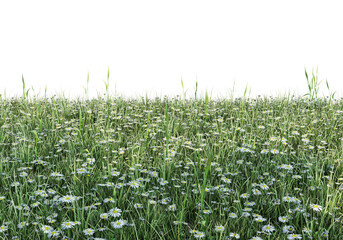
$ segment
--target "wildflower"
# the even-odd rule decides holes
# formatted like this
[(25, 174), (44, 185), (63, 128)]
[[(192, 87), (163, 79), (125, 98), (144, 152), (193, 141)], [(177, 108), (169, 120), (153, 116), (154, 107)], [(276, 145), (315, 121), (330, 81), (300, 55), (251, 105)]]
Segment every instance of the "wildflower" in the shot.
[(268, 149), (264, 149), (259, 153), (264, 154), (266, 154), (270, 151)]
[(293, 240), (294, 239), (302, 239), (302, 236), (299, 234), (289, 234), (287, 237), (287, 239)]
[(115, 222), (111, 222), (111, 224), (114, 228), (118, 229), (123, 227), (127, 222), (128, 221), (124, 220), (121, 219)]
[(256, 195), (261, 195), (262, 193), (257, 189), (252, 189), (253, 194)]
[(108, 219), (108, 213), (102, 213), (101, 215), (100, 213), (100, 218), (103, 219)]
[(133, 181), (129, 182), (129, 185), (133, 188), (138, 188), (139, 186), (139, 182), (137, 181)]
[(105, 198), (104, 201), (105, 203), (109, 202), (114, 203), (115, 202), (113, 198)]
[(321, 211), (322, 210), (322, 206), (314, 204), (310, 204), (310, 207), (315, 211)]
[(172, 205), (171, 205), (168, 207), (169, 211), (176, 211), (176, 205), (174, 204)]
[(210, 210), (205, 210), (207, 209), (203, 210), (203, 213), (208, 214), (212, 213), (211, 212)]
[(283, 223), (288, 222), (288, 217), (286, 216), (280, 216), (278, 219), (279, 221)]
[(165, 205), (169, 202), (169, 198), (164, 198), (166, 199), (162, 199), (160, 202), (164, 205)]
[(263, 222), (267, 220), (267, 219), (262, 217), (258, 217), (254, 219), (256, 222)]
[(114, 208), (116, 209), (112, 209), (109, 211), (109, 215), (110, 215), (114, 217), (119, 217), (121, 214), (122, 210), (118, 208)]
[(293, 226), (289, 226), (287, 225), (283, 227), (283, 233), (292, 233), (294, 231), (294, 227)]
[(54, 237), (55, 237), (59, 236), (60, 232), (61, 231), (52, 230), (54, 231), (49, 232), (48, 235), (49, 238)]
[(237, 214), (235, 213), (230, 213), (229, 216), (231, 218), (237, 218)]
[(286, 202), (292, 202), (293, 200), (293, 198), (289, 196), (285, 196), (284, 198), (283, 196), (283, 201)]
[(251, 214), (247, 212), (243, 212), (241, 216), (243, 217), (247, 217), (251, 216)]
[(225, 229), (225, 227), (221, 225), (220, 226), (216, 226), (215, 229), (216, 232), (223, 232)]
[(89, 228), (86, 229), (82, 232), (86, 235), (91, 235), (92, 236), (93, 235), (95, 231), (93, 229)]
[(59, 198), (59, 201), (66, 203), (72, 203), (75, 199), (75, 197), (74, 196), (66, 195), (66, 196)]
[(48, 233), (54, 230), (51, 226), (45, 225), (43, 226), (41, 227), (43, 228), (41, 228), (44, 233)]
[(280, 152), (276, 149), (272, 149), (270, 152), (274, 154), (278, 154)]
[(6, 225), (2, 225), (1, 227), (0, 225), (0, 232), (4, 232), (8, 230), (8, 227)]
[(230, 233), (230, 237), (233, 238), (239, 239), (240, 237), (241, 236), (237, 233)]
[(26, 226), (30, 225), (28, 223), (24, 221), (25, 222), (21, 222), (16, 226), (21, 229), (22, 228), (25, 226)]
[(243, 204), (246, 206), (253, 206), (257, 204), (254, 202), (247, 202)]
[(249, 196), (249, 194), (248, 193), (244, 193), (239, 196), (242, 198), (248, 198)]
[[(55, 177), (63, 177), (63, 174), (56, 172), (54, 172), (50, 174), (50, 176)], [(41, 191), (43, 190), (38, 190)]]
[(164, 180), (160, 182), (160, 185), (165, 185), (169, 183), (168, 181)]
[(222, 177), (221, 180), (222, 180), (226, 183), (231, 183), (231, 179), (225, 178), (227, 177)]
[(37, 207), (40, 205), (40, 202), (36, 202), (32, 204), (31, 203), (31, 207), (34, 207), (32, 208)]
[(327, 238), (328, 238), (329, 234), (329, 232), (327, 231), (323, 231), (321, 235), (322, 237)]
[(263, 240), (263, 239), (257, 236), (250, 239), (251, 240)]
[(72, 222), (64, 222), (60, 225), (62, 226), (62, 230), (73, 228), (75, 224)]
[(149, 203), (153, 205), (156, 205), (157, 202), (154, 200), (149, 200)]
[(135, 203), (134, 206), (137, 210), (138, 207), (139, 209), (143, 208), (143, 205), (140, 203)]
[(199, 239), (204, 237), (206, 235), (202, 232), (198, 231), (198, 232), (194, 234), (195, 239), (196, 238), (200, 238)]
[(269, 233), (275, 231), (275, 227), (272, 225), (265, 225), (262, 227), (262, 231)]
[(116, 171), (112, 171), (111, 174), (113, 176), (119, 176), (120, 174), (120, 172)]
[(269, 188), (269, 186), (263, 183), (261, 184), (260, 185), (261, 189), (266, 190), (270, 189)]
[(78, 170), (77, 168), (77, 173), (82, 174), (87, 174), (88, 173), (86, 169), (84, 168), (79, 168)]

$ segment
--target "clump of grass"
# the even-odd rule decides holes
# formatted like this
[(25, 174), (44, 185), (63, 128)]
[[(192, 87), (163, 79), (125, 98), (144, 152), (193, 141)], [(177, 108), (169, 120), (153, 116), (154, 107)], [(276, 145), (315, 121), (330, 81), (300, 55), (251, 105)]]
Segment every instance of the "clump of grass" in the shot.
[[(166, 98), (127, 100), (121, 97), (111, 99), (107, 93), (107, 99), (100, 98), (84, 101), (61, 98), (45, 98), (31, 101), (28, 97), (23, 78), (23, 98), (13, 99), (0, 98), (0, 239), (9, 239), (218, 239), (342, 239), (342, 192), (343, 188), (342, 161), (342, 119), (341, 102), (318, 100), (315, 106), (302, 98), (256, 99), (245, 98), (246, 86), (243, 99), (237, 99), (212, 101), (206, 92), (205, 99), (182, 101)], [(108, 80), (105, 87), (108, 93)]]

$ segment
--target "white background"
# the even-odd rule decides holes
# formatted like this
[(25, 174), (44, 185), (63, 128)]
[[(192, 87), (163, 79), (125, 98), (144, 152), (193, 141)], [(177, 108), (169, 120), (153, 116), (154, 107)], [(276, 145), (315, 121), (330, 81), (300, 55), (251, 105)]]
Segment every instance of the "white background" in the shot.
[(331, 90), (336, 92), (335, 98), (341, 97), (343, 92), (343, 39), (342, 28), (343, 18), (341, 1), (298, 1), (269, 1), (263, 0), (255, 1), (191, 1), (187, 0), (159, 1), (84, 1), (63, 0), (57, 1), (0, 1), (0, 94), (4, 95), (6, 88), (6, 96), (22, 96), (22, 73), (26, 83), (26, 89), (33, 87), (35, 91), (30, 90), (29, 95), (37, 94), (44, 96), (45, 85), (49, 96), (62, 93), (67, 97), (84, 96), (83, 86), (87, 86), (87, 75), (89, 71), (89, 97), (96, 97), (105, 93), (105, 83), (108, 67), (110, 72), (109, 83), (110, 93), (134, 97), (145, 96), (156, 97), (183, 95), (181, 84), (181, 76), (188, 96), (194, 98), (196, 79), (198, 83), (198, 96), (204, 96), (206, 89), (212, 95), (212, 99), (219, 97), (229, 97), (235, 80), (234, 97), (243, 96), (246, 85), (251, 89), (250, 98), (259, 95), (273, 96), (293, 94), (302, 95), (308, 92), (305, 67), (310, 78), (313, 71), (318, 67), (318, 80), (324, 80), (319, 87), (318, 97), (329, 96), (325, 81), (327, 78)]

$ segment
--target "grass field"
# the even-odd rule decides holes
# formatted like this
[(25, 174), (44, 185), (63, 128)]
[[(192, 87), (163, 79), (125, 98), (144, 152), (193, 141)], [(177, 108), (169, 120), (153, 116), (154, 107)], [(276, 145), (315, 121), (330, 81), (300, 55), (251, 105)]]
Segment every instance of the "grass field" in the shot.
[(342, 195), (343, 185), (342, 160), (343, 140), (342, 136), (343, 102), (332, 99), (320, 99), (316, 97), (318, 83), (315, 78), (308, 82), (309, 90), (307, 97), (297, 98), (286, 97), (275, 99), (263, 98), (253, 99), (243, 98), (212, 101), (208, 95), (201, 99), (147, 99), (100, 98), (89, 100), (70, 100), (63, 98), (29, 98), (23, 78), (23, 97), (8, 99), (0, 98), (0, 239), (167, 239), (343, 239), (342, 218)]

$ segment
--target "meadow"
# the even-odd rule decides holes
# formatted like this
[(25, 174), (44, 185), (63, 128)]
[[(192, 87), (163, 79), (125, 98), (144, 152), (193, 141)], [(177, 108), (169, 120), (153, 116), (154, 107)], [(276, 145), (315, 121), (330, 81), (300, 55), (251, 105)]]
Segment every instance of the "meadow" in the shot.
[[(317, 98), (318, 83), (315, 77), (310, 81), (305, 70), (310, 93), (302, 97), (258, 98), (254, 99), (246, 98), (247, 87), (243, 97), (212, 101), (206, 92), (205, 98), (197, 99), (197, 90), (194, 99), (187, 100), (185, 91), (184, 98), (127, 99), (108, 96), (90, 100), (86, 99), (69, 100), (63, 97), (29, 97), (23, 77), (23, 96), (15, 98), (0, 98), (0, 239), (163, 239), (247, 239), (251, 240), (284, 239), (343, 239), (342, 197), (343, 183), (342, 160), (343, 140), (342, 136), (343, 102), (330, 98)], [(109, 80), (105, 87), (108, 94)]]

